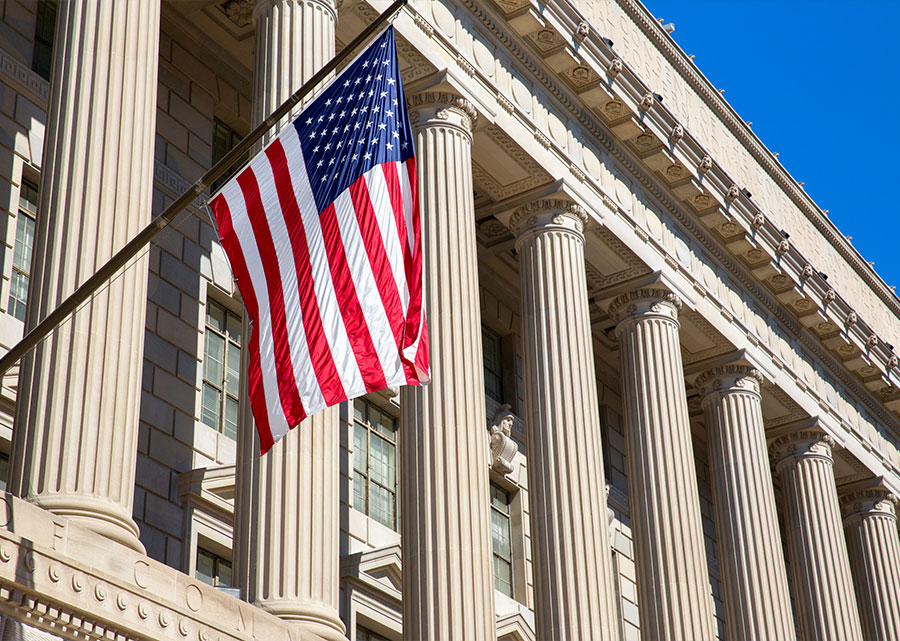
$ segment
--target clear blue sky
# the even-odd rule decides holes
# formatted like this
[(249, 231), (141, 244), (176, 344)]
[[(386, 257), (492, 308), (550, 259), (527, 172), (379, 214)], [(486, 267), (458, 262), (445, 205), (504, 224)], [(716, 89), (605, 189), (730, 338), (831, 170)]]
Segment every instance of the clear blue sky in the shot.
[(853, 245), (889, 285), (900, 287), (900, 208), (897, 204), (900, 184), (900, 100), (900, 0), (642, 0), (653, 15), (677, 26), (672, 36), (687, 54), (695, 54), (695, 63), (743, 119), (753, 123), (752, 128), (769, 149), (780, 153), (779, 160), (796, 180), (805, 182), (806, 191), (845, 235), (851, 236)]

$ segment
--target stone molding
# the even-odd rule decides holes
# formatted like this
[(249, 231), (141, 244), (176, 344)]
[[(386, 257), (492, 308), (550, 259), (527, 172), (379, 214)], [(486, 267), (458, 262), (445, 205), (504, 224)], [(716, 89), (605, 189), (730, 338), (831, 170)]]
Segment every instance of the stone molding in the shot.
[(69, 640), (102, 639), (178, 639), (202, 641), (299, 641), (299, 632), (286, 622), (129, 548), (112, 543), (107, 538), (7, 493), (0, 493), (0, 612)]
[(542, 199), (527, 204), (519, 208), (514, 212), (509, 220), (509, 227), (519, 240), (528, 233), (555, 230), (573, 232), (584, 242), (583, 232), (589, 221), (587, 212), (580, 206), (567, 200), (557, 199)]
[(699, 390), (701, 397), (707, 397), (715, 393), (740, 392), (753, 393), (759, 395), (763, 377), (759, 370), (751, 366), (732, 364), (712, 368), (700, 374), (695, 380), (694, 386)]
[(609, 306), (609, 315), (619, 323), (630, 317), (653, 315), (665, 317), (677, 323), (677, 318), (682, 306), (680, 298), (674, 293), (664, 289), (640, 288), (621, 295), (614, 299)]
[(769, 444), (770, 455), (775, 462), (777, 472), (786, 465), (791, 465), (802, 459), (821, 459), (833, 465), (833, 456), (832, 452), (835, 442), (833, 438), (820, 429), (813, 428), (801, 430), (778, 437)]
[(456, 125), (470, 135), (474, 130), (478, 117), (477, 112), (473, 104), (463, 97), (447, 92), (424, 92), (407, 97), (407, 103), (411, 121), (413, 125), (420, 125), (426, 121), (434, 119)]

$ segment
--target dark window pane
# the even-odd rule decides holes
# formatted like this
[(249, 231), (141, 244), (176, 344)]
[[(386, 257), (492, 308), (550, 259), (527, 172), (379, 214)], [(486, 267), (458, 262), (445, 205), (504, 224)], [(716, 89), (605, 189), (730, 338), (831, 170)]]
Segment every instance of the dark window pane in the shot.
[(502, 358), (500, 337), (494, 332), (486, 327), (482, 327), (482, 334), (484, 367), (485, 393), (491, 398), (502, 403)]
[(0, 490), (6, 491), (8, 483), (9, 467), (9, 455), (5, 453), (0, 453)]
[(52, 61), (52, 54), (58, 5), (58, 0), (37, 0), (36, 24), (32, 65), (32, 69), (45, 79), (50, 80)]

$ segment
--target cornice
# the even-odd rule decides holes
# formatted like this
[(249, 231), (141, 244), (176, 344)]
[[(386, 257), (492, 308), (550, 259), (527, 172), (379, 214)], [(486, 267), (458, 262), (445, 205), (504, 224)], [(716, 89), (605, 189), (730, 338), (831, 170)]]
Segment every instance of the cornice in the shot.
[(684, 53), (650, 16), (642, 5), (634, 0), (615, 0), (626, 11), (649, 39), (727, 127), (744, 145), (770, 176), (791, 198), (798, 208), (825, 238), (835, 247), (860, 276), (895, 314), (900, 318), (900, 300), (825, 215), (743, 120)]

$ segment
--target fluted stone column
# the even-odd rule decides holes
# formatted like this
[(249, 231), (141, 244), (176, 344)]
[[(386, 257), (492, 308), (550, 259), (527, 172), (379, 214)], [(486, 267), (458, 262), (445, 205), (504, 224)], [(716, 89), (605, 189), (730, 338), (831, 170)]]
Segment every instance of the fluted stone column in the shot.
[[(331, 407), (308, 418), (279, 441), (264, 457), (259, 457), (259, 445), (248, 402), (243, 402), (238, 448), (235, 555), (238, 582), (248, 600), (307, 631), (326, 639), (343, 640), (345, 628), (339, 616), (339, 408)], [(256, 66), (253, 116), (258, 123), (267, 116), (333, 56), (336, 10), (332, 0), (257, 0), (254, 15), (256, 27)]]
[(868, 641), (888, 641), (900, 639), (900, 538), (896, 515), (897, 497), (880, 483), (868, 487), (855, 489), (841, 496), (840, 500), (847, 543), (851, 570), (854, 580), (864, 638)]
[(817, 427), (808, 427), (776, 438), (769, 446), (782, 486), (792, 584), (798, 623), (798, 636), (801, 641), (861, 641), (863, 637), (850, 571), (835, 485), (832, 454), (833, 440)]
[[(64, 0), (60, 1), (40, 195), (26, 323), (29, 330), (56, 307), (150, 221), (156, 107), (160, 0), (137, 2)], [(23, 360), (18, 387), (10, 485), (14, 493), (134, 549), (143, 550), (132, 515), (147, 289), (147, 255), (135, 260)]]
[(634, 532), (641, 634), (644, 639), (665, 639), (669, 641), (698, 641), (714, 639), (712, 603), (704, 545), (699, 499), (678, 333), (680, 302), (674, 294), (660, 289), (640, 289), (618, 297), (611, 305), (609, 314), (616, 319), (622, 372), (622, 394), (628, 452), (628, 477), (632, 526)]
[(773, 641), (796, 639), (772, 480), (765, 440), (760, 391), (761, 376), (757, 370), (743, 365), (727, 365), (704, 372), (696, 380), (706, 417), (720, 565), (722, 577), (727, 638), (735, 641), (765, 639)]
[(598, 407), (585, 273), (583, 229), (588, 217), (579, 206), (560, 200), (541, 200), (515, 211), (509, 223), (517, 237), (520, 267), (525, 368), (525, 419), (527, 444), (532, 553), (534, 571), (536, 638), (546, 640), (617, 640), (618, 623), (608, 531)]
[(479, 641), (495, 639), (489, 505), (485, 405), (477, 260), (472, 183), (471, 148), (475, 111), (467, 101), (451, 95), (431, 93), (412, 97), (409, 101), (416, 142), (419, 191), (422, 217), (426, 315), (428, 323), (432, 382), (428, 387), (401, 387), (400, 486), (403, 558), (403, 639), (422, 641), (464, 640)]

